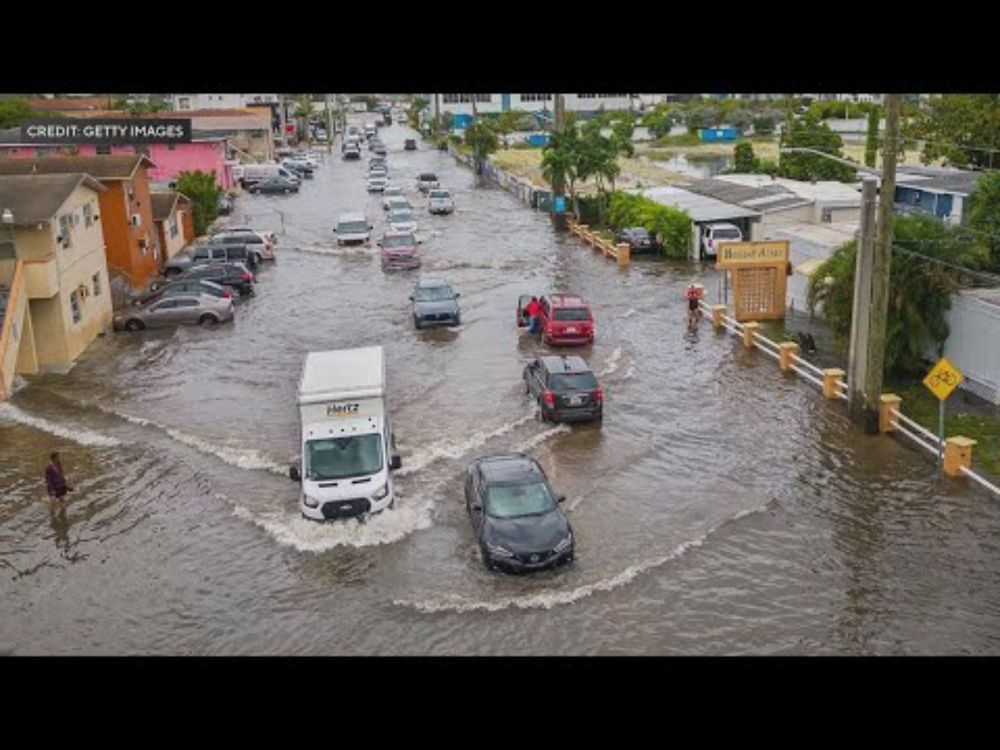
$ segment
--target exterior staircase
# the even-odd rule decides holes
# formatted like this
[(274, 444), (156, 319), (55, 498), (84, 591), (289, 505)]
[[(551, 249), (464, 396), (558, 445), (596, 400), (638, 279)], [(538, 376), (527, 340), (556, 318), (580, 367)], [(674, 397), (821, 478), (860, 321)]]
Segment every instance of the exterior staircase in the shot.
[(10, 397), (15, 374), (22, 373), (28, 374), (37, 372), (37, 361), (28, 303), (28, 296), (23, 261), (18, 260), (7, 278), (0, 279), (0, 402)]

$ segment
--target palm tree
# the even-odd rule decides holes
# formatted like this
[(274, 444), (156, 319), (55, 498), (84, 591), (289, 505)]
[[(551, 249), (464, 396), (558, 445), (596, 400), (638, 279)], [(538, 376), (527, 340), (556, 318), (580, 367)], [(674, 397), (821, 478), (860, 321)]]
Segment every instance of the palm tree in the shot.
[(480, 121), (476, 121), (469, 125), (465, 132), (465, 142), (472, 150), (475, 167), (475, 172), (477, 176), (482, 174), (486, 158), (498, 149), (498, 140), (496, 135), (490, 127)]

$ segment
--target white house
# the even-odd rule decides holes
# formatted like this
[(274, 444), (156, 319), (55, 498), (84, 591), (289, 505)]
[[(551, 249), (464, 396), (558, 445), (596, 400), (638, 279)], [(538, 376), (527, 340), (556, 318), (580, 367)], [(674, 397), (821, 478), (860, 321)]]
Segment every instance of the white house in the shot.
[[(521, 94), (475, 94), (444, 93), (426, 95), (430, 105), (430, 112), (433, 116), (436, 105), (441, 113), (446, 111), (458, 116), (473, 114), (473, 100), (477, 114), (496, 113), (514, 110), (529, 112), (553, 111), (555, 104), (555, 94), (549, 93)], [(633, 106), (633, 98), (631, 94), (564, 94), (566, 111), (584, 114), (595, 114), (602, 110), (631, 110)]]
[(214, 94), (196, 93), (194, 94), (173, 94), (169, 97), (173, 110), (179, 111), (209, 109), (236, 109), (255, 105), (272, 104), (276, 105), (279, 99), (277, 94), (248, 94), (232, 93)]

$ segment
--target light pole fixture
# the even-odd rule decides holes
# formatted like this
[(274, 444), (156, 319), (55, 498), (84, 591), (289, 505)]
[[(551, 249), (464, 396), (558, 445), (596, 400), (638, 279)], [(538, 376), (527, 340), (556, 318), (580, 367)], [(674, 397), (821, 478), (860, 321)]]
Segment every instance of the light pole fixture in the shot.
[(5, 208), (2, 213), (2, 222), (6, 225), (12, 225), (14, 222), (14, 218), (13, 214), (9, 208)]

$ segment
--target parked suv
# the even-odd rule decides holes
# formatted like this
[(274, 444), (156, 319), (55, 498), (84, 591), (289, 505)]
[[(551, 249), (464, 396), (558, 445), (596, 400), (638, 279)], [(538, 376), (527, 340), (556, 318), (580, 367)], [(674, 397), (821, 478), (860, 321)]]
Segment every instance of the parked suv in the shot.
[(449, 190), (437, 188), (428, 191), (429, 205), (429, 212), (432, 214), (451, 214), (455, 209), (453, 197)]
[(338, 246), (349, 245), (368, 244), (370, 240), (370, 232), (373, 228), (363, 213), (345, 213), (340, 216), (334, 231), (337, 235)]
[(578, 421), (601, 420), (603, 416), (603, 391), (591, 369), (584, 359), (578, 356), (543, 356), (537, 358), (527, 365), (523, 373), (527, 393), (535, 397), (540, 407), (542, 420), (561, 421)]
[(274, 248), (277, 243), (277, 239), (273, 232), (261, 232), (250, 227), (240, 226), (230, 226), (213, 233), (209, 239), (207, 244), (216, 244), (216, 240), (224, 238), (226, 243), (241, 244), (235, 240), (229, 238), (243, 238), (243, 244), (251, 245), (257, 252), (261, 260), (275, 260)]
[(207, 294), (189, 295), (171, 296), (155, 301), (148, 305), (129, 308), (117, 314), (113, 320), (115, 328), (131, 331), (184, 324), (199, 324), (209, 326), (233, 320), (233, 301), (231, 297), (217, 297)]
[(168, 260), (164, 267), (164, 275), (170, 278), (177, 277), (195, 265), (234, 262), (245, 263), (252, 272), (259, 266), (259, 257), (252, 244), (218, 243), (195, 246), (189, 254), (178, 254)]
[(554, 493), (541, 466), (531, 457), (517, 453), (489, 456), (476, 460), (467, 468), (464, 492), (467, 508), (484, 563), (492, 570), (500, 569), (512, 572), (525, 572), (547, 568), (571, 562), (575, 554), (574, 536), (570, 524), (559, 507), (566, 497)]
[(418, 281), (413, 294), (409, 297), (413, 304), (413, 317), (415, 328), (420, 329), (426, 326), (457, 326), (461, 324), (461, 315), (459, 305), (457, 300), (460, 294), (454, 292), (451, 286), (445, 281), (439, 279), (423, 278)]
[(276, 194), (299, 193), (299, 184), (281, 176), (273, 176), (259, 181), (248, 184), (247, 189), (249, 193), (265, 193)]
[[(567, 345), (565, 346), (593, 344), (595, 333), (595, 323), (589, 303), (579, 296), (567, 294), (554, 294), (540, 297), (539, 329), (543, 343), (550, 346)], [(517, 321), (519, 328), (527, 325), (523, 311), (532, 297), (523, 294), (519, 299), (517, 313)]]
[(440, 187), (438, 179), (434, 173), (421, 173), (417, 179), (417, 186), (420, 191), (426, 193), (431, 189)]
[(206, 279), (235, 290), (242, 296), (254, 294), (254, 285), (253, 276), (245, 265), (241, 263), (230, 263), (225, 263), (196, 265), (187, 270), (181, 278), (185, 280), (200, 279)]
[(713, 258), (717, 257), (718, 245), (724, 242), (742, 242), (743, 238), (742, 233), (738, 227), (729, 223), (712, 223), (704, 226), (702, 236), (702, 257)]
[(233, 297), (231, 290), (221, 285), (206, 279), (188, 279), (172, 281), (162, 285), (156, 283), (152, 284), (149, 292), (139, 297), (133, 304), (144, 305), (163, 297), (179, 295), (194, 295), (205, 294), (217, 297)]

